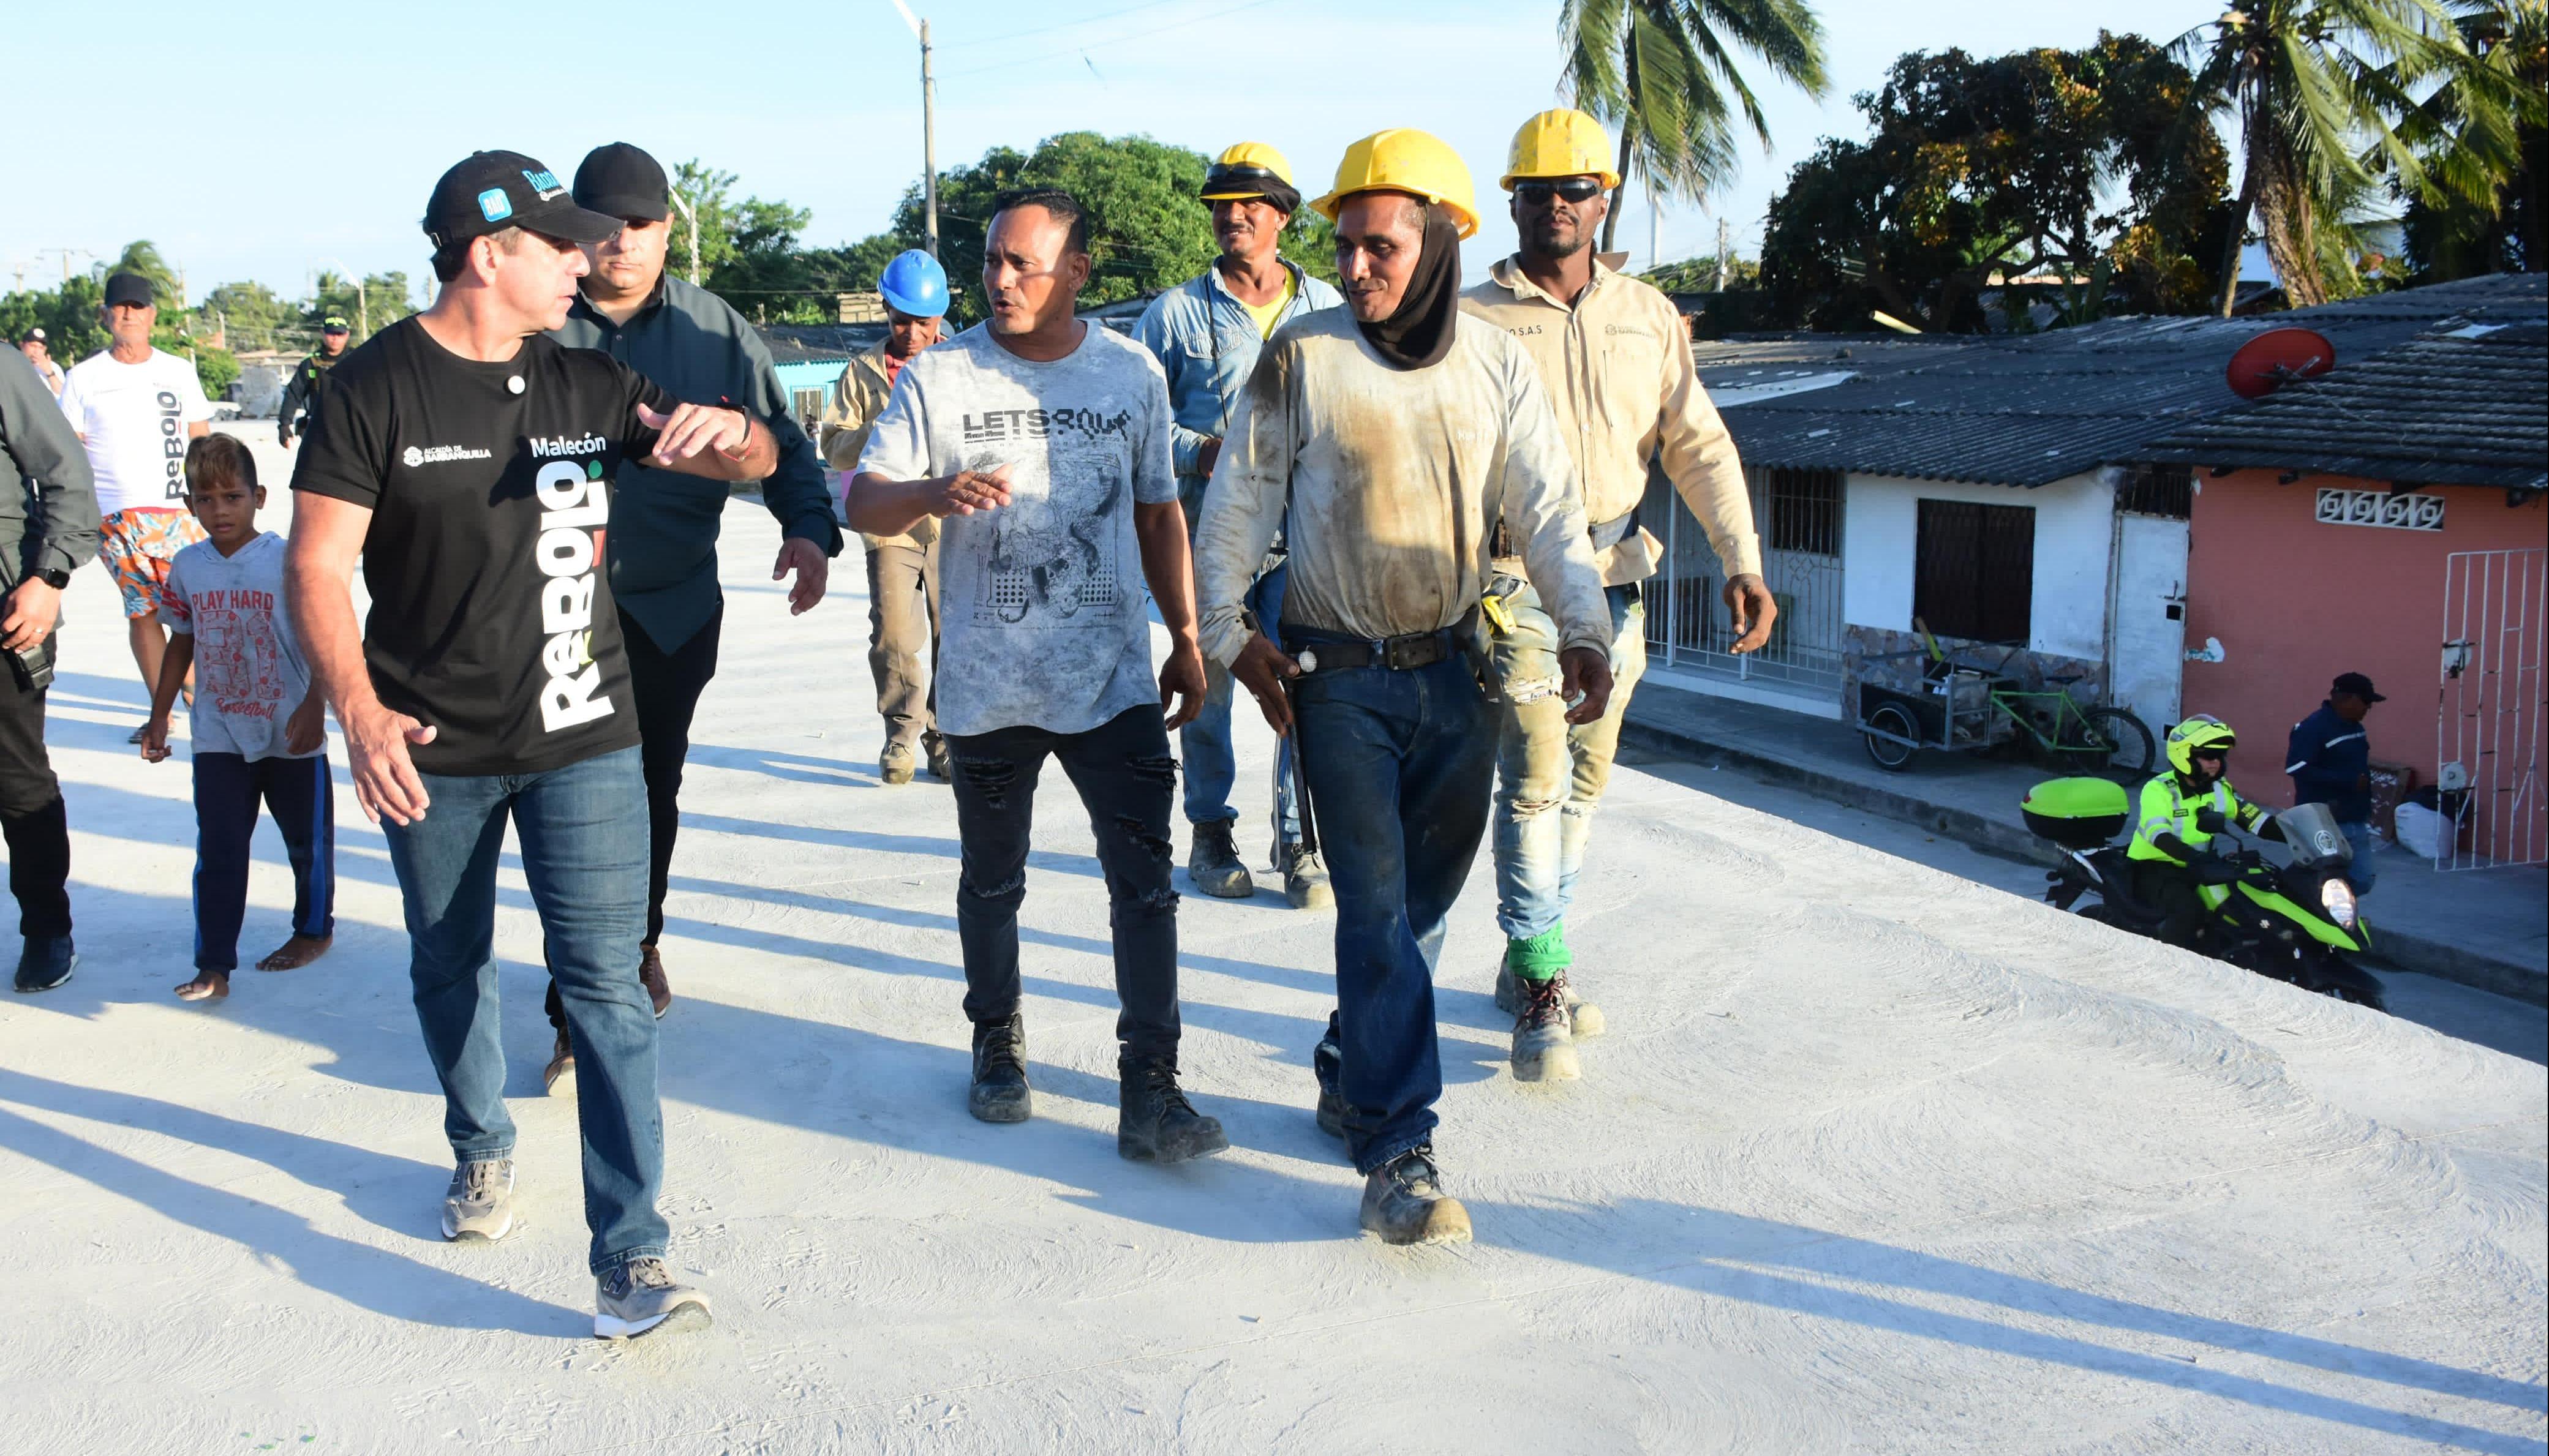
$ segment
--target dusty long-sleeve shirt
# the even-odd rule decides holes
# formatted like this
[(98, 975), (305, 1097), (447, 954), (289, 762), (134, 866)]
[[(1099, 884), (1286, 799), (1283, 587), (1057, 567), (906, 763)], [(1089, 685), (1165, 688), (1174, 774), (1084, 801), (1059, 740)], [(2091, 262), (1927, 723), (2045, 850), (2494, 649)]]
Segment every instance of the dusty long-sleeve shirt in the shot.
[[(888, 351), (891, 339), (881, 340), (850, 360), (836, 381), (819, 423), (819, 437), (825, 464), (843, 475), (843, 486), (856, 470), (860, 456), (892, 394), (896, 376)], [(937, 520), (926, 516), (907, 532), (892, 538), (860, 532), (865, 549), (872, 551), (890, 543), (924, 548), (937, 538)]]
[[(1570, 308), (1536, 287), (1511, 256), (1491, 267), (1491, 279), (1464, 292), (1465, 303), (1513, 336), (1538, 366), (1583, 490), (1587, 517), (1599, 535), (1606, 524), (1624, 522), (1646, 496), (1650, 460), (1655, 460), (1705, 531), (1729, 577), (1762, 572), (1761, 557), (1749, 498), (1737, 448), (1697, 376), (1685, 326), (1670, 300), (1652, 286), (1595, 263), (1591, 282)], [(1635, 534), (1618, 534), (1596, 554), (1606, 585), (1628, 585), (1655, 573), (1662, 543), (1642, 526)]]
[(73, 572), (96, 557), (100, 542), (100, 518), (88, 456), (44, 379), (21, 353), (11, 348), (0, 362), (0, 591), (13, 590), (24, 577), (46, 569)]
[(1291, 549), (1283, 617), (1290, 624), (1376, 639), (1449, 628), (1477, 602), (1490, 573), (1489, 534), (1500, 514), (1521, 535), (1527, 575), (1560, 626), (1561, 644), (1609, 651), (1612, 628), (1569, 461), (1533, 361), (1500, 328), (1464, 312), (1449, 355), (1436, 365), (1406, 372), (1390, 367), (1365, 342), (1349, 309), (1314, 312), (1280, 328), (1267, 345), (1239, 400), (1198, 522), (1196, 549), (1201, 648), (1223, 664), (1233, 663), (1250, 638), (1240, 608), (1279, 528)]

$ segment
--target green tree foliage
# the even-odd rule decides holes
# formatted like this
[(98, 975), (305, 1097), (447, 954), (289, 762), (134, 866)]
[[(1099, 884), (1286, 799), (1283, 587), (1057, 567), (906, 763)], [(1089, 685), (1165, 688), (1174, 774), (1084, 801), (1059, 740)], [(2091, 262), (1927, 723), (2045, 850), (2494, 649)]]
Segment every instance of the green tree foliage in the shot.
[(325, 319), (331, 315), (344, 318), (350, 326), (349, 347), (363, 342), (372, 334), (416, 311), (405, 271), (369, 274), (358, 285), (331, 270), (319, 274), (315, 292), (298, 314), (296, 334), (281, 347), (317, 348)]
[(2212, 281), (2200, 260), (2226, 187), (2227, 153), (2210, 130), (2180, 128), (2193, 83), (2187, 68), (2141, 37), (2105, 35), (2079, 52), (2040, 48), (1978, 61), (1959, 50), (1905, 55), (1890, 70), (1883, 89), (1854, 98), (1875, 134), (1863, 142), (1827, 138), (1770, 204), (1761, 278), (1788, 317), (1822, 327), (1858, 328), (1878, 310), (1933, 331), (1978, 331), (1990, 326), (1978, 297), (1998, 279), (2042, 278), (2050, 282), (2004, 287), (2003, 301), (2020, 319), (2030, 302), (2050, 302), (2060, 322), (2095, 318), (2116, 294), (2134, 312), (2185, 312), (2202, 306)]
[(13, 292), (0, 301), (0, 329), (12, 347), (32, 328), (41, 327), (47, 333), (49, 353), (64, 368), (107, 347), (110, 340), (99, 318), (104, 292), (101, 280), (92, 274), (74, 276), (55, 289)]
[(2540, 0), (2466, 0), (2455, 6), (2455, 26), (2472, 61), (2424, 99), (2399, 129), (2423, 162), (2427, 186), (2411, 195), (2404, 223), (2412, 275), (2419, 282), (2438, 282), (2499, 270), (2538, 271), (2549, 265), (2540, 188), (2549, 171), (2549, 7)]
[[(2472, 58), (2438, 0), (2231, 0), (2220, 19), (2183, 34), (2170, 48), (2195, 71), (2184, 133), (2207, 130), (2224, 109), (2237, 118), (2242, 178), (2234, 228), (2220, 241), (2219, 311), (2226, 317), (2234, 303), (2241, 232), (2252, 216), (2288, 300), (2311, 306), (2355, 291), (2357, 240), (2349, 225), (2374, 198), (2377, 169), (2387, 169), (2410, 193), (2427, 188), (2423, 160), (2397, 128), (2417, 109), (2419, 91), (2463, 73)], [(2464, 116), (2463, 125), (2495, 126), (2494, 118)], [(2465, 99), (2494, 106), (2483, 88)]]
[(1612, 248), (1628, 179), (1644, 175), (1660, 196), (1699, 200), (1731, 178), (1738, 164), (1733, 119), (1738, 111), (1764, 147), (1770, 139), (1763, 112), (1736, 62), (1734, 49), (1748, 51), (1773, 73), (1819, 98), (1827, 91), (1821, 22), (1805, 0), (1565, 0), (1558, 29), (1568, 51), (1566, 78), (1576, 105), (1621, 132), (1617, 188), (1600, 246)]
[[(1714, 291), (1717, 286), (1717, 257), (1712, 254), (1688, 258), (1635, 275), (1665, 293), (1693, 293)], [(1728, 290), (1752, 288), (1757, 285), (1759, 274), (1758, 263), (1731, 253), (1727, 259), (1726, 277)]]
[(132, 273), (144, 278), (152, 285), (157, 304), (164, 315), (178, 312), (184, 301), (180, 278), (174, 269), (166, 262), (153, 242), (142, 239), (128, 243), (114, 263), (106, 267), (107, 274)]
[[(197, 312), (204, 333), (219, 333), (234, 351), (263, 350), (295, 347), (297, 342), (298, 311), (262, 284), (251, 282), (222, 284), (209, 292)], [(287, 334), (296, 340), (287, 343)]]

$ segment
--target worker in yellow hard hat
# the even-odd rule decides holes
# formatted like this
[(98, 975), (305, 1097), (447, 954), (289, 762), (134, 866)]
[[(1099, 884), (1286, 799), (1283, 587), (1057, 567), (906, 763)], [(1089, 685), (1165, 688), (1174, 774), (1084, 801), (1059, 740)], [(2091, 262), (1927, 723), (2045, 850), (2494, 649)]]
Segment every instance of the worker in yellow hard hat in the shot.
[(1626, 704), (1646, 665), (1639, 584), (1655, 572), (1661, 542), (1637, 521), (1652, 464), (1657, 463), (1705, 532), (1724, 574), (1732, 652), (1750, 653), (1766, 641), (1777, 610), (1766, 585), (1747, 491), (1735, 445), (1697, 378), (1685, 328), (1673, 304), (1654, 287), (1604, 266), (1592, 242), (1620, 180), (1611, 138), (1594, 117), (1559, 108), (1533, 116), (1515, 133), (1503, 178), (1520, 246), (1466, 296), (1472, 310), (1511, 333), (1539, 368), (1583, 493), (1591, 540), (1608, 598), (1614, 687), (1607, 712), (1593, 721), (1570, 724), (1557, 695), (1556, 625), (1525, 576), (1514, 527), (1498, 525), (1490, 626), (1494, 657), (1508, 690), (1502, 709), (1493, 832), (1501, 928), (1508, 939), (1497, 979), (1497, 1005), (1516, 1017), (1510, 1063), (1521, 1080), (1563, 1080), (1581, 1075), (1574, 1041), (1601, 1030), (1601, 1012), (1573, 995), (1564, 919), (1582, 865), (1592, 818), (1611, 772)]
[[(1317, 207), (1336, 223), (1336, 261), (1348, 307), (1306, 315), (1274, 335), (1240, 396), (1198, 526), (1200, 632), (1207, 655), (1227, 664), (1292, 745), (1307, 789), (1307, 814), (1335, 876), (1338, 1012), (1316, 1054), (1322, 1127), (1343, 1137), (1365, 1182), (1361, 1225), (1396, 1244), (1467, 1239), (1468, 1215), (1442, 1191), (1431, 1144), (1442, 1081), (1431, 985), (1448, 915), (1485, 830), (1496, 740), (1489, 672), (1475, 629), (1490, 563), (1486, 528), (1501, 516), (1513, 524), (1526, 572), (1562, 627), (1558, 659), (1573, 716), (1599, 718), (1610, 689), (1611, 623), (1563, 440), (1530, 357), (1501, 330), (1461, 310), (1458, 242), (1477, 226), (1468, 170), (1447, 144), (1423, 132), (1394, 129), (1354, 143)], [(1279, 529), (1289, 550), (1280, 615), (1251, 616), (1247, 595)]]
[[(1173, 450), (1180, 494), (1191, 532), (1240, 390), (1254, 369), (1264, 340), (1289, 319), (1342, 302), (1337, 290), (1278, 255), (1279, 240), (1301, 202), (1288, 161), (1271, 144), (1244, 140), (1225, 149), (1209, 166), (1198, 197), (1210, 210), (1219, 255), (1201, 275), (1156, 297), (1132, 328), (1132, 337), (1156, 354), (1166, 374), (1173, 412)], [(1238, 816), (1230, 801), (1237, 776), (1231, 731), (1232, 680), (1220, 663), (1208, 661), (1207, 693), (1201, 713), (1180, 732), (1184, 810), (1191, 834), (1187, 872), (1195, 888), (1215, 897), (1248, 899), (1256, 887), (1233, 837)], [(1328, 876), (1317, 851), (1304, 843), (1285, 751), (1278, 745), (1273, 795), (1273, 867), (1282, 875), (1287, 903), (1297, 909), (1332, 904)], [(1262, 616), (1279, 616), (1282, 570), (1276, 558), (1256, 586), (1250, 605)]]

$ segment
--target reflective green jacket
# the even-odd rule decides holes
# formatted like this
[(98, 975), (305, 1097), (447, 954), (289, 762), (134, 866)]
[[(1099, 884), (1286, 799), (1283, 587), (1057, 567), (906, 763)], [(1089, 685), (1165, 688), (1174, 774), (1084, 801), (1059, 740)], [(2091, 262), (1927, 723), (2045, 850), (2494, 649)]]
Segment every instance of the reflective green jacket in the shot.
[(2270, 816), (2270, 812), (2240, 797), (2224, 777), (2208, 792), (2190, 795), (2172, 771), (2159, 774), (2143, 785), (2139, 795), (2135, 833), (2127, 851), (2128, 859), (2184, 863), (2155, 844), (2158, 837), (2170, 833), (2190, 848), (2201, 850), (2215, 837), (2195, 824), (2199, 812), (2210, 807), (2251, 834), (2257, 832)]

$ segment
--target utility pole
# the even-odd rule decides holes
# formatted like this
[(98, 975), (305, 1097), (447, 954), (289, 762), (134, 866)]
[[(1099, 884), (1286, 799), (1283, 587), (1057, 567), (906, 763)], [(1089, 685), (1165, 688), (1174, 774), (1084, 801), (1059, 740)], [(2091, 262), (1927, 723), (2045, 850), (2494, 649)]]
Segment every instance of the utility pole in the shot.
[(689, 280), (695, 287), (700, 284), (701, 250), (700, 230), (696, 211), (692, 204), (683, 197), (677, 189), (667, 189), (672, 202), (681, 210), (689, 226), (691, 245), (690, 252)]
[(1660, 266), (1659, 239), (1660, 207), (1651, 174), (1648, 180), (1647, 193), (1650, 209), (1650, 239), (1649, 268), (1651, 272)]
[(904, 0), (892, 0), (896, 8), (919, 42), (921, 64), (921, 84), (923, 112), (924, 171), (924, 248), (933, 258), (939, 256), (940, 240), (937, 214), (937, 186), (934, 146), (934, 79), (932, 69), (932, 46), (928, 22), (914, 15)]
[(1717, 235), (1715, 281), (1715, 291), (1722, 293), (1727, 289), (1729, 275), (1730, 224), (1722, 217), (1718, 220)]

